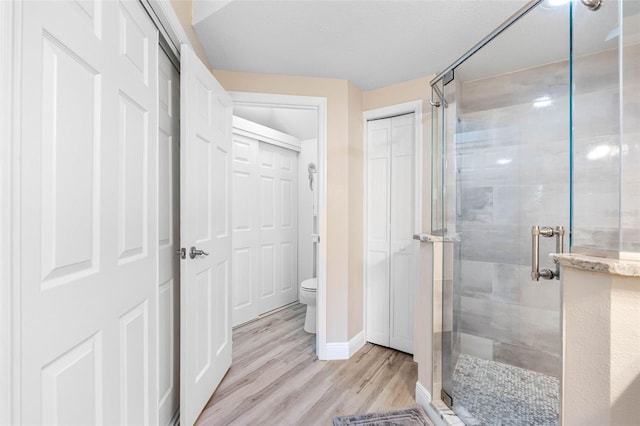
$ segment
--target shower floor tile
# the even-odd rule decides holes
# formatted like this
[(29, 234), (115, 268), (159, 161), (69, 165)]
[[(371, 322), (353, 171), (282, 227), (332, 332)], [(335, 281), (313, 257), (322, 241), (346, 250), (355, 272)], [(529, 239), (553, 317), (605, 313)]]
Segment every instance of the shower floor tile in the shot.
[(453, 379), (453, 392), (454, 412), (468, 425), (558, 425), (559, 389), (559, 379), (539, 373), (497, 362), (485, 360), (466, 354), (461, 354), (454, 370)]

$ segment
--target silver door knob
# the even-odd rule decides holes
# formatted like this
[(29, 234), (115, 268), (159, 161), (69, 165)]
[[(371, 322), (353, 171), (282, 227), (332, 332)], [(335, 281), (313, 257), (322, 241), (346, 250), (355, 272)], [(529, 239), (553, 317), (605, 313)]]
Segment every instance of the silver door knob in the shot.
[(190, 253), (189, 254), (191, 259), (197, 258), (195, 257), (197, 256), (208, 256), (209, 254), (210, 253), (203, 251), (205, 250), (196, 249), (196, 248), (192, 246), (190, 249)]

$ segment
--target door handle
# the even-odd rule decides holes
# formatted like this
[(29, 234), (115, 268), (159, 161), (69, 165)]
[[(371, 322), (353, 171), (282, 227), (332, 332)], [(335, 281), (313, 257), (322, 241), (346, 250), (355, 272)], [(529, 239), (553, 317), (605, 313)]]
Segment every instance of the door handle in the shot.
[(548, 227), (533, 226), (531, 231), (532, 237), (532, 266), (531, 279), (537, 281), (541, 278), (548, 280), (555, 279), (560, 279), (560, 267), (557, 263), (555, 271), (548, 269), (539, 270), (539, 265), (539, 237), (541, 236), (549, 238), (556, 236), (556, 253), (563, 253), (564, 239), (564, 229), (561, 225), (554, 228)]
[(205, 250), (196, 249), (193, 245), (190, 249), (189, 255), (192, 260), (198, 256), (208, 256), (209, 254), (210, 253), (203, 251)]

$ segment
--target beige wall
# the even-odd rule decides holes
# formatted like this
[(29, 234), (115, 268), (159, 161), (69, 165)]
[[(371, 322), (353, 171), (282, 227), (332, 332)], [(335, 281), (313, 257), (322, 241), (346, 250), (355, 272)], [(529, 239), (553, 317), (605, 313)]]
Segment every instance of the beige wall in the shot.
[(197, 36), (192, 26), (192, 0), (171, 0), (171, 4), (189, 39), (196, 54), (205, 65), (211, 69), (211, 65)]

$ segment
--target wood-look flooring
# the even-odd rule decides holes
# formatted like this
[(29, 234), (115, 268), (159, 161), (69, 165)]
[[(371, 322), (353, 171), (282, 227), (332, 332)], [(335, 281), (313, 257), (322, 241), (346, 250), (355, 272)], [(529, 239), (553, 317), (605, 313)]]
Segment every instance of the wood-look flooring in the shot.
[(304, 332), (303, 327), (306, 305), (297, 304), (266, 317), (239, 327), (233, 331), (233, 362), (229, 371), (201, 414), (196, 425), (331, 425), (335, 416), (357, 414), (401, 408), (414, 404), (415, 385), (417, 380), (417, 367), (411, 355), (368, 343), (347, 361), (319, 361), (315, 354), (315, 335)]

